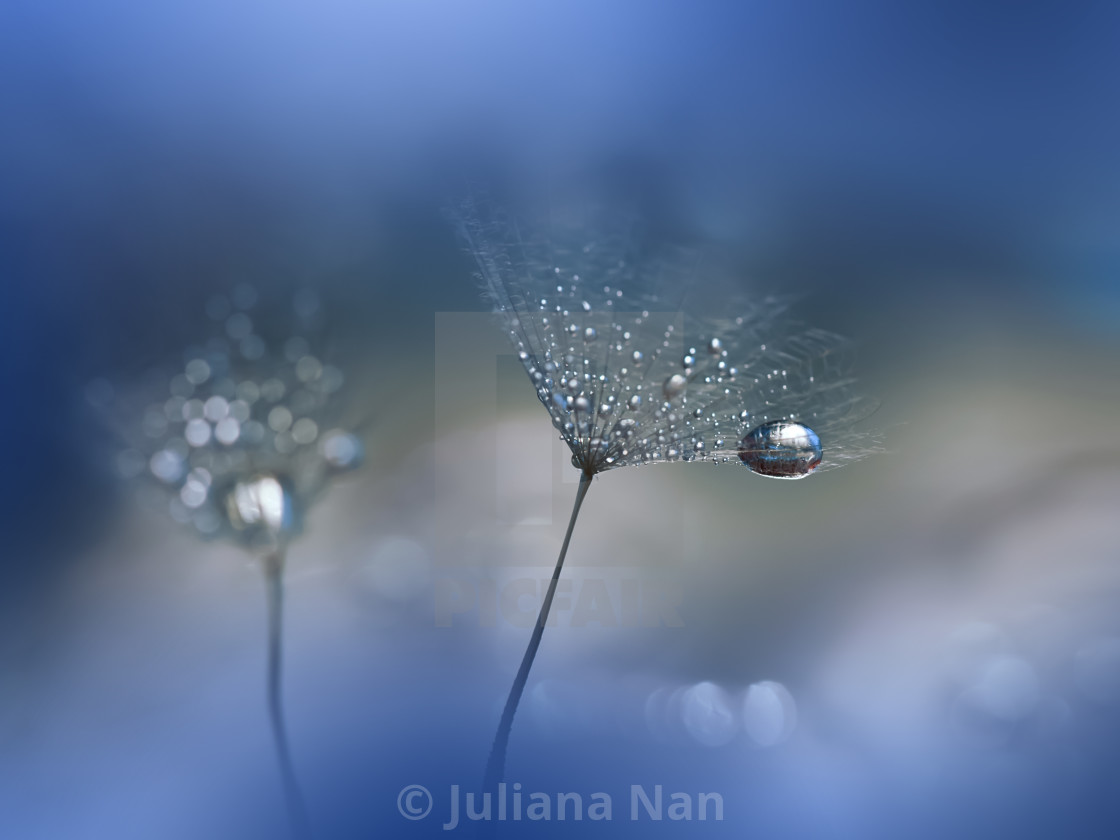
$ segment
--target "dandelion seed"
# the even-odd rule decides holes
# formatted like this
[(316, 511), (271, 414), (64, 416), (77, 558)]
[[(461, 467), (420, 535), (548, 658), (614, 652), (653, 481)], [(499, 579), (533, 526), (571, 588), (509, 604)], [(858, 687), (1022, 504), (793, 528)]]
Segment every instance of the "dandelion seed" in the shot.
[[(269, 613), (268, 686), (269, 715), (290, 821), (298, 836), (309, 836), (309, 821), (290, 754), (280, 684), (283, 574), (289, 544), (300, 534), (304, 513), (324, 493), (332, 478), (360, 464), (362, 447), (354, 433), (338, 427), (342, 373), (310, 354), (310, 342), (302, 336), (269, 343), (247, 332), (252, 326), (244, 312), (231, 313), (228, 299), (217, 296), (206, 306), (209, 315), (241, 351), (235, 354), (221, 334), (208, 342), (206, 353), (193, 352), (182, 369), (169, 378), (171, 398), (144, 409), (137, 435), (126, 422), (121, 431), (131, 444), (117, 461), (122, 477), (133, 478), (148, 472), (167, 493), (169, 512), (205, 539), (229, 538), (260, 558), (265, 576)], [(243, 284), (234, 289), (233, 304), (238, 309), (252, 308), (258, 300), (255, 290)], [(282, 355), (268, 354), (268, 347), (283, 348)], [(245, 342), (255, 338), (251, 352), (245, 352)]]
[[(691, 265), (664, 259), (652, 262), (634, 254), (625, 238), (609, 230), (565, 230), (552, 225), (547, 237), (523, 230), (493, 209), (470, 202), (459, 216), (460, 230), (477, 263), (483, 284), (541, 401), (570, 451), (581, 476), (569, 524), (540, 613), (504, 709), (486, 770), (485, 789), (493, 789), (502, 779), (512, 722), (538, 648), (579, 511), (594, 475), (620, 467), (683, 461), (742, 464), (759, 476), (797, 479), (873, 452), (874, 437), (851, 431), (852, 423), (867, 413), (849, 391), (845, 375), (847, 342), (825, 331), (800, 328), (785, 321), (786, 302), (773, 296), (741, 300), (732, 295), (706, 302), (708, 308), (733, 315), (701, 318), (681, 307), (682, 291), (691, 285)], [(620, 405), (620, 414), (588, 412), (584, 406)], [(588, 330), (610, 339), (593, 344), (577, 339)]]

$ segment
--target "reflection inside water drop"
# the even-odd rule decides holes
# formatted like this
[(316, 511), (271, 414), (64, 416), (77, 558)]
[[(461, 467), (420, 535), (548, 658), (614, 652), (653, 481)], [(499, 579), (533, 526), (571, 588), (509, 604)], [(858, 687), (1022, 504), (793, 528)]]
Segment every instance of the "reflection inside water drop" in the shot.
[(769, 477), (789, 479), (803, 478), (813, 472), (821, 463), (823, 452), (819, 437), (812, 429), (799, 423), (788, 421), (772, 421), (759, 425), (744, 437), (739, 448), (739, 456), (743, 463), (755, 473)]

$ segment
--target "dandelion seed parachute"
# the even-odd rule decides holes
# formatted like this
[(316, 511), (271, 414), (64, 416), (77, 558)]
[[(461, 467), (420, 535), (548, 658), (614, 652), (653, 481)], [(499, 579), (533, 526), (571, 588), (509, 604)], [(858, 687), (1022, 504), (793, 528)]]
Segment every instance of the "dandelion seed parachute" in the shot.
[(700, 302), (701, 308), (733, 313), (709, 318), (692, 315), (682, 301), (694, 282), (695, 260), (685, 255), (647, 259), (621, 226), (593, 225), (521, 227), (489, 205), (469, 201), (457, 216), (460, 230), (477, 263), (483, 284), (542, 403), (567, 446), (581, 478), (566, 535), (536, 624), (504, 708), (486, 768), (484, 790), (501, 783), (513, 720), (540, 642), (578, 514), (593, 477), (612, 468), (678, 461), (741, 463), (757, 474), (778, 478), (802, 477), (822, 467), (822, 438), (827, 439), (831, 466), (873, 452), (872, 437), (851, 432), (851, 424), (865, 412), (850, 392), (845, 372), (846, 341), (824, 331), (800, 328), (785, 319), (786, 301), (770, 296), (718, 295)]
[[(147, 473), (167, 495), (169, 513), (205, 539), (228, 538), (260, 558), (265, 577), (268, 613), (267, 695), (269, 716), (292, 830), (297, 837), (310, 837), (310, 823), (290, 753), (281, 692), (283, 573), (289, 545), (301, 533), (303, 513), (321, 497), (334, 477), (359, 465), (363, 449), (355, 434), (343, 427), (338, 393), (343, 383), (342, 372), (315, 356), (310, 340), (299, 334), (271, 344), (258, 334), (248, 311), (259, 301), (255, 290), (243, 284), (233, 290), (232, 300), (218, 295), (207, 304), (207, 311), (220, 331), (203, 346), (188, 350), (183, 368), (170, 377), (166, 393), (143, 409), (139, 425), (110, 418), (130, 447), (117, 459), (124, 477), (135, 478)], [(307, 328), (318, 307), (305, 294), (296, 298), (296, 313)]]
[[(752, 430), (776, 422), (796, 423), (815, 432), (827, 451), (811, 471), (824, 471), (875, 451), (875, 436), (852, 430), (871, 408), (851, 390), (849, 343), (837, 335), (800, 325), (787, 318), (788, 300), (770, 295), (749, 297), (737, 290), (704, 291), (696, 275), (696, 257), (685, 252), (647, 256), (617, 224), (591, 227), (550, 224), (547, 234), (519, 226), (488, 205), (472, 203), (459, 215), (460, 227), (478, 264), (484, 286), (544, 407), (573, 455), (573, 464), (594, 474), (625, 466), (683, 461), (742, 464), (762, 475), (777, 477), (756, 458), (741, 458), (739, 445)], [(770, 449), (782, 447), (782, 437), (771, 436)], [(723, 314), (708, 318), (697, 313), (714, 310)]]

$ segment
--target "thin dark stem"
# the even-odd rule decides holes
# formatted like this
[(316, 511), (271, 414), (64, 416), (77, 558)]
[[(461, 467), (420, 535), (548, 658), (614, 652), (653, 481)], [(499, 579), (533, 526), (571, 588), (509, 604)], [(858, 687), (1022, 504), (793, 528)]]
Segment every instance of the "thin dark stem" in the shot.
[(571, 516), (560, 552), (533, 632), (507, 699), (487, 763), (484, 778), (484, 791), (494, 791), (504, 776), (507, 748), (514, 717), (527, 682), (528, 676), (541, 641), (552, 602), (579, 511), (594, 474), (583, 472), (581, 476)]
[(265, 556), (263, 563), (267, 593), (268, 625), (267, 698), (272, 731), (292, 836), (301, 840), (312, 837), (311, 825), (304, 800), (291, 758), (283, 707), (282, 688), (282, 632), (284, 548), (279, 548)]

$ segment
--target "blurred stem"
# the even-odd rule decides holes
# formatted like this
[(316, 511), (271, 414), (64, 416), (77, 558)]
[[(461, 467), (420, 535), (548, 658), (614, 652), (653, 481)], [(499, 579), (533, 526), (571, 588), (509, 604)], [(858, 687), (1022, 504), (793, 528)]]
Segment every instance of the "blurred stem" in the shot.
[(286, 806), (292, 835), (301, 840), (312, 837), (310, 822), (302, 793), (291, 759), (283, 707), (282, 680), (283, 575), (285, 559), (285, 549), (282, 545), (265, 556), (263, 562), (267, 596), (268, 630), (267, 697), (272, 731), (284, 792)]
[(504, 777), (507, 748), (514, 717), (527, 682), (528, 676), (540, 644), (568, 547), (581, 506), (593, 477), (592, 473), (582, 472), (571, 516), (555, 568), (536, 623), (527, 648), (507, 699), (486, 767), (483, 791), (495, 790)]

